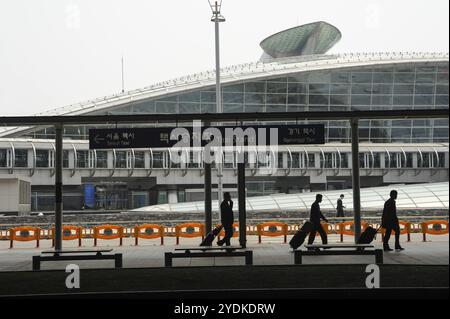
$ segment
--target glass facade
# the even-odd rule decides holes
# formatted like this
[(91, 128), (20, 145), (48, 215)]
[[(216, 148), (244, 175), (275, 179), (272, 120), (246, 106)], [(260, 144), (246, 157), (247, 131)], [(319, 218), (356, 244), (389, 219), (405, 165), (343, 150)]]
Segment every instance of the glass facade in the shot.
[[(412, 63), (381, 66), (340, 69), (326, 71), (304, 72), (281, 77), (269, 78), (257, 81), (249, 80), (237, 83), (223, 85), (223, 112), (273, 112), (318, 111), (383, 110), (449, 108), (449, 86), (448, 63)], [(411, 143), (448, 142), (448, 120), (443, 119), (429, 120), (370, 120), (360, 122), (360, 140), (382, 143)], [(215, 87), (211, 86), (197, 90), (156, 99), (135, 102), (107, 111), (100, 111), (90, 114), (147, 114), (176, 113), (214, 113), (216, 109)], [(326, 126), (326, 142), (350, 142), (350, 129), (348, 121), (323, 121)], [(66, 138), (87, 138), (89, 127), (80, 127), (72, 130), (69, 126), (66, 130)], [(53, 128), (47, 128), (36, 133), (32, 136), (52, 138)]]

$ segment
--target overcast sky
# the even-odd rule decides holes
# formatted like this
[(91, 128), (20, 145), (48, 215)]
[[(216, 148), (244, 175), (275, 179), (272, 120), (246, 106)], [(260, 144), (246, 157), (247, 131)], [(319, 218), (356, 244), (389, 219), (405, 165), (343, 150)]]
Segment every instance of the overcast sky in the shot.
[[(121, 88), (121, 55), (125, 60), (125, 89), (136, 89), (159, 81), (214, 68), (214, 25), (210, 21), (211, 12), (207, 0), (2, 0), (0, 4), (0, 115), (28, 115), (58, 107), (120, 92)], [(402, 51), (449, 51), (449, 0), (324, 0), (305, 1), (301, 0), (224, 0), (222, 11), (227, 21), (221, 25), (221, 44), (222, 66), (257, 61), (262, 53), (258, 43), (266, 37), (289, 27), (321, 20), (329, 22), (341, 30), (343, 37), (331, 52)]]

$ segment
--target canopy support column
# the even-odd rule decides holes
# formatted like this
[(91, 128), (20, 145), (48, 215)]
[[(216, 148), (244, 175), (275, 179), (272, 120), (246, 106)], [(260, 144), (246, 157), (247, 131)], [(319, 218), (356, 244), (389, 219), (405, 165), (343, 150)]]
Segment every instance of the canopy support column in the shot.
[(359, 130), (358, 132), (359, 124), (359, 120), (356, 118), (351, 120), (351, 134), (352, 142), (351, 140), (352, 162), (352, 177), (353, 199), (354, 221), (355, 244), (358, 241), (361, 235), (361, 210), (360, 187), (360, 178), (359, 155)]
[(58, 123), (55, 127), (55, 226), (54, 230), (55, 242), (55, 250), (62, 250), (62, 234), (63, 212), (63, 205), (62, 196), (63, 190), (62, 177), (63, 155), (63, 125)]

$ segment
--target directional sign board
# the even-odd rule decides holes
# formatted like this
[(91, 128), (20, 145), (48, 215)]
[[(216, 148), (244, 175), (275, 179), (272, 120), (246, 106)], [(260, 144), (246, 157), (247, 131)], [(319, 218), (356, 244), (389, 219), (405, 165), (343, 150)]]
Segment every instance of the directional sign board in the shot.
[(195, 128), (191, 127), (183, 128), (164, 127), (156, 128), (131, 128), (109, 129), (89, 129), (89, 143), (90, 149), (119, 149), (142, 148), (166, 148), (173, 147), (182, 140), (187, 141), (187, 145), (183, 145), (183, 147), (204, 146), (217, 138), (222, 139), (222, 143), (217, 142), (223, 146), (234, 145), (239, 141), (247, 145), (280, 145), (325, 144), (325, 132), (324, 125), (320, 124), (312, 124), (310, 125), (260, 126), (224, 127), (203, 127)]

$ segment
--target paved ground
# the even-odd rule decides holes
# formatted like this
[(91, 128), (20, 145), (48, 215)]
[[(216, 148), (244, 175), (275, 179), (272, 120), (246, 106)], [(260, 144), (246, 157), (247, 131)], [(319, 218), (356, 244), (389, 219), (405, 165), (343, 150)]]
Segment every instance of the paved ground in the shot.
[[(139, 246), (134, 246), (134, 240), (126, 237), (121, 248), (117, 240), (108, 241), (100, 240), (98, 247), (111, 247), (117, 252), (123, 253), (123, 263), (125, 268), (135, 268), (160, 267), (164, 266), (164, 251), (172, 251), (175, 247), (196, 246), (200, 243), (199, 239), (180, 239), (180, 246), (175, 246), (175, 238), (167, 237), (164, 246), (160, 245), (159, 239), (151, 240), (140, 240)], [(406, 238), (402, 236), (402, 246), (407, 249), (402, 252), (385, 253), (385, 264), (392, 264), (449, 265), (449, 236), (429, 236), (427, 242), (422, 242), (422, 234), (412, 234), (412, 242), (405, 242)], [(31, 260), (33, 255), (37, 255), (40, 251), (51, 249), (51, 240), (42, 240), (39, 250), (35, 248), (35, 242), (15, 243), (14, 249), (9, 249), (9, 241), (0, 241), (0, 271), (31, 271)], [(258, 245), (256, 236), (248, 236), (248, 247), (254, 251), (254, 265), (293, 265), (294, 257), (289, 248), (288, 244), (284, 244), (282, 238), (275, 238), (263, 237), (263, 243)], [(374, 257), (370, 256), (315, 256), (313, 257), (304, 257), (304, 264), (366, 264), (374, 262)], [(230, 258), (209, 258), (175, 259), (173, 266), (208, 266), (243, 265), (245, 259), (238, 257)], [(113, 268), (113, 261), (87, 261), (78, 263), (81, 268)], [(42, 264), (42, 270), (59, 269), (64, 269), (66, 265), (72, 262), (47, 262)], [(93, 239), (84, 239), (82, 248), (88, 248), (93, 247)], [(77, 247), (76, 241), (64, 241), (64, 248)], [(329, 243), (337, 243), (339, 239), (337, 235), (329, 235)], [(379, 237), (374, 244), (380, 249), (382, 246)], [(344, 242), (351, 243), (352, 237), (346, 237)], [(233, 244), (238, 244), (238, 240), (233, 238)], [(320, 243), (320, 239), (316, 238), (316, 243)]]

